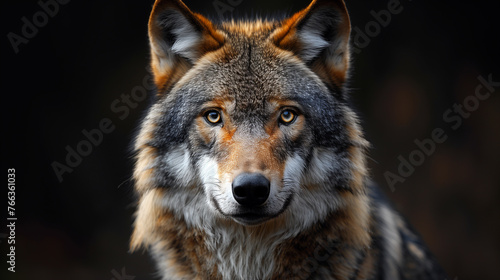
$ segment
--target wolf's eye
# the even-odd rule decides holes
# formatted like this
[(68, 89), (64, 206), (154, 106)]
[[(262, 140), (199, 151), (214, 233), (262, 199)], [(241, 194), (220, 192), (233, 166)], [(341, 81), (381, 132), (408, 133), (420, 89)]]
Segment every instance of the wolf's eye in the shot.
[(296, 113), (291, 110), (285, 110), (281, 113), (280, 118), (280, 122), (283, 124), (288, 125), (292, 123), (296, 118)]
[(219, 124), (222, 120), (221, 114), (217, 111), (215, 110), (211, 110), (205, 113), (205, 119), (211, 124)]

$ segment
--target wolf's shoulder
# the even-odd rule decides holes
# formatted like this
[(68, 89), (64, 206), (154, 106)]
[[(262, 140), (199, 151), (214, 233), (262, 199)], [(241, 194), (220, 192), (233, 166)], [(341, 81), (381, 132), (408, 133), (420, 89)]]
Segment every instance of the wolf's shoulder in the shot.
[(410, 224), (404, 216), (398, 212), (380, 188), (375, 183), (370, 183), (368, 189), (373, 217), (372, 231), (373, 235), (372, 249), (378, 250), (379, 254), (378, 274), (381, 279), (443, 280), (448, 278), (434, 257), (425, 244), (422, 238)]

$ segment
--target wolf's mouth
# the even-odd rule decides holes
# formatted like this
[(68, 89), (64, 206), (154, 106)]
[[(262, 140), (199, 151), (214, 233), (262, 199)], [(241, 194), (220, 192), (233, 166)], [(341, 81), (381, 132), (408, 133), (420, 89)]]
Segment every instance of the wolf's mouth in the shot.
[(256, 225), (261, 223), (272, 218), (272, 216), (262, 215), (264, 214), (250, 213), (244, 213), (240, 214), (232, 215), (230, 216), (237, 222), (244, 225)]
[(293, 194), (290, 194), (286, 199), (284, 204), (280, 210), (276, 212), (268, 212), (263, 208), (256, 208), (241, 207), (233, 213), (228, 213), (223, 211), (214, 196), (211, 196), (210, 199), (213, 204), (220, 214), (224, 216), (232, 219), (238, 223), (247, 226), (252, 226), (260, 224), (277, 217), (283, 213), (288, 207), (293, 199)]

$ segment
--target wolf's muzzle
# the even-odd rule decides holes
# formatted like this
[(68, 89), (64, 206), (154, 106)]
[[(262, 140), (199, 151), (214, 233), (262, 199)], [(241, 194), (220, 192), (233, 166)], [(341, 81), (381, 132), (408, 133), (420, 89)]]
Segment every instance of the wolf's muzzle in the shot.
[(243, 206), (252, 207), (259, 206), (266, 202), (269, 196), (270, 190), (270, 183), (268, 179), (261, 174), (257, 173), (242, 173), (235, 178), (232, 184), (232, 188), (233, 196), (238, 203)]

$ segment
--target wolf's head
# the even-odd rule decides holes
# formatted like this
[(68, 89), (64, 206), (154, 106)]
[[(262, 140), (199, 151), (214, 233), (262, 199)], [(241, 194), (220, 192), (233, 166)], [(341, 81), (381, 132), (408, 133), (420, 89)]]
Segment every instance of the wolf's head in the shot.
[(349, 64), (349, 44), (350, 22), (343, 0), (314, 0), (307, 8), (284, 20), (276, 21), (265, 20), (213, 23), (201, 15), (191, 12), (180, 0), (156, 0), (149, 22), (149, 31), (153, 71), (157, 89), (157, 99), (144, 121), (136, 141), (137, 161), (135, 172), (136, 189), (142, 197), (152, 190), (162, 190), (161, 205), (191, 225), (205, 227), (214, 219), (246, 226), (276, 223), (301, 228), (322, 219), (333, 210), (344, 206), (349, 200), (342, 197), (362, 193), (365, 174), (363, 151), (366, 145), (358, 126), (356, 117), (347, 104), (345, 86)]

